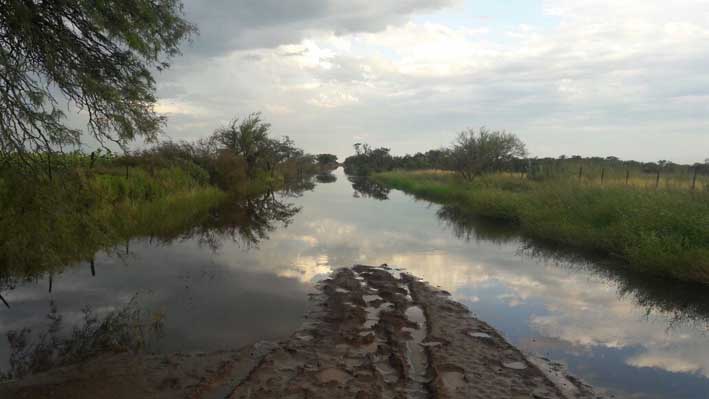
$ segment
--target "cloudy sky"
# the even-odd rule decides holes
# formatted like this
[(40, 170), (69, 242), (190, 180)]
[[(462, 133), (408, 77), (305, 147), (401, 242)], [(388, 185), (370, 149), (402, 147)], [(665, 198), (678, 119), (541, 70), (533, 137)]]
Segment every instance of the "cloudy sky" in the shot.
[(204, 137), (233, 117), (261, 110), (277, 135), (288, 135), (309, 152), (332, 152), (346, 157), (356, 141), (390, 147), (397, 155), (448, 145), (460, 129), (483, 126), (515, 132), (524, 140), (533, 156), (584, 155), (613, 155), (628, 159), (694, 162), (709, 158), (709, 0), (682, 0), (674, 2), (647, 0), (522, 0), (494, 1), (452, 0), (219, 0), (185, 0), (185, 14), (201, 31), (170, 70), (159, 75), (159, 110), (169, 116), (166, 133), (176, 140)]

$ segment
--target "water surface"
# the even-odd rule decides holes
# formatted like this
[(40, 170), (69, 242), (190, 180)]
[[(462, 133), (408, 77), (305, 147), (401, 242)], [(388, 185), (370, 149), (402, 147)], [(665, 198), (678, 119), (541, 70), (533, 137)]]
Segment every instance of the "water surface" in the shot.
[[(338, 170), (336, 181), (321, 177), (315, 189), (298, 196), (271, 195), (271, 199), (224, 226), (218, 223), (189, 230), (182, 237), (165, 241), (142, 237), (128, 242), (128, 256), (97, 254), (93, 275), (89, 263), (75, 265), (52, 277), (52, 289), (49, 293), (49, 276), (25, 282), (1, 293), (12, 307), (0, 309), (0, 332), (45, 325), (51, 300), (67, 321), (79, 320), (82, 308), (89, 306), (102, 312), (119, 307), (138, 294), (139, 304), (165, 313), (165, 333), (158, 350), (169, 351), (211, 350), (241, 346), (258, 340), (284, 338), (300, 325), (313, 284), (335, 268), (357, 263), (398, 265), (446, 290), (524, 350), (566, 364), (573, 374), (619, 397), (648, 398), (709, 398), (709, 293), (706, 288), (665, 282), (623, 272), (606, 262), (529, 245), (510, 228), (467, 217), (454, 209), (419, 201), (398, 191), (389, 191), (364, 180), (351, 181)], [(0, 365), (7, 362), (9, 348), (5, 342), (0, 343)], [(285, 212), (288, 203), (300, 212)], [(225, 211), (219, 218), (228, 218), (231, 213)]]

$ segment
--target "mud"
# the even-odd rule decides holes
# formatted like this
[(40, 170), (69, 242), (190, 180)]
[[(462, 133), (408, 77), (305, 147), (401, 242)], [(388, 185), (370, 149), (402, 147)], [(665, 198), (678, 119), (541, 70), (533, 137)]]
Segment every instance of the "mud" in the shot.
[(5, 399), (90, 399), (117, 399), (140, 398), (163, 399), (183, 398), (187, 399), (208, 398), (224, 398), (228, 393), (223, 387), (236, 385), (245, 379), (266, 353), (270, 352), (276, 344), (264, 342), (235, 351), (228, 351), (209, 353), (178, 353), (166, 355), (135, 356), (131, 354), (106, 354), (81, 364), (60, 368), (26, 378), (22, 381), (0, 384), (0, 398)]
[(385, 398), (408, 399), (431, 398), (555, 398), (578, 399), (597, 398), (588, 386), (565, 374), (563, 368), (538, 358), (528, 358), (505, 340), (489, 325), (474, 318), (464, 306), (450, 299), (447, 292), (438, 290), (412, 276), (387, 267), (360, 266), (337, 271), (331, 278), (320, 283), (319, 293), (312, 296), (313, 306), (302, 328), (285, 341), (272, 344), (264, 343), (238, 351), (209, 354), (176, 355), (135, 358), (110, 357), (40, 375), (18, 383), (0, 385), (0, 397), (16, 398), (215, 398), (245, 399), (272, 398), (284, 399), (307, 398)]
[[(449, 295), (411, 276), (386, 267), (355, 266), (351, 269), (340, 270), (331, 278), (321, 283), (321, 305), (309, 317), (319, 322), (300, 333), (314, 338), (305, 342), (295, 338), (282, 343), (257, 366), (249, 377), (237, 386), (229, 397), (233, 399), (258, 398), (567, 398), (595, 398), (590, 388), (571, 378), (561, 378), (563, 371), (556, 369), (559, 378), (550, 378), (549, 370), (543, 371), (539, 358), (534, 363), (503, 339), (492, 327), (474, 318), (464, 306), (449, 299)], [(283, 364), (289, 364), (288, 370), (283, 370)]]

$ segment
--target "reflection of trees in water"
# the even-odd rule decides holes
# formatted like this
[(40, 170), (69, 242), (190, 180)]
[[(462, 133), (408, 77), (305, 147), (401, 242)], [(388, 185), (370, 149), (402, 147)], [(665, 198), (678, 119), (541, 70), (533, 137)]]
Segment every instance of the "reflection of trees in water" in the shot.
[[(133, 300), (125, 307), (99, 317), (87, 308), (82, 324), (74, 328), (68, 337), (58, 335), (63, 320), (53, 305), (49, 315), (50, 324), (45, 332), (40, 333), (25, 329), (10, 331), (8, 337), (11, 350), (11, 369), (3, 375), (0, 369), (0, 377), (13, 378), (76, 362), (98, 353), (122, 351), (137, 351), (143, 348), (159, 329), (162, 320), (147, 314), (136, 306)], [(165, 245), (177, 240), (195, 238), (213, 250), (218, 250), (227, 239), (249, 248), (269, 238), (270, 234), (281, 226), (288, 226), (301, 208), (281, 200), (284, 196), (270, 192), (244, 199), (230, 199), (200, 218), (192, 220), (180, 230), (170, 229), (167, 235), (150, 235), (151, 245)], [(25, 278), (0, 273), (0, 292), (13, 289), (17, 283)], [(288, 196), (298, 195), (313, 185), (300, 184), (289, 187)], [(130, 240), (108, 253), (116, 255), (123, 251), (129, 252)], [(49, 277), (50, 293), (56, 267), (43, 273)], [(91, 271), (95, 275), (94, 261), (90, 261)]]
[(670, 327), (683, 324), (693, 324), (709, 329), (709, 298), (706, 294), (706, 286), (667, 280), (631, 270), (629, 266), (616, 260), (590, 253), (585, 253), (536, 241), (523, 239), (515, 227), (484, 218), (478, 217), (453, 206), (443, 206), (437, 213), (438, 218), (458, 238), (466, 241), (475, 240), (479, 241), (484, 240), (499, 244), (521, 241), (522, 245), (518, 251), (520, 255), (548, 264), (585, 273), (591, 273), (616, 283), (618, 287), (617, 295), (621, 298), (629, 298), (639, 306), (645, 309), (648, 315), (659, 313), (670, 319)]
[(443, 206), (437, 212), (437, 216), (439, 220), (445, 227), (449, 228), (458, 239), (469, 241), (473, 240), (478, 241), (489, 241), (498, 244), (503, 244), (514, 240), (518, 240), (519, 236), (515, 229), (510, 225), (479, 217), (454, 206)]
[(295, 179), (291, 181), (287, 181), (284, 186), (279, 192), (282, 196), (295, 198), (300, 197), (307, 191), (311, 191), (315, 188), (315, 184), (311, 178), (306, 178), (302, 179)]
[(333, 183), (337, 181), (337, 177), (334, 174), (330, 173), (322, 173), (315, 176), (318, 183)]
[(354, 191), (353, 196), (356, 198), (371, 198), (379, 200), (388, 200), (389, 198), (390, 189), (371, 180), (365, 176), (349, 176), (348, 179), (352, 184)]
[[(282, 197), (295, 197), (301, 195), (304, 191), (313, 189), (314, 185), (311, 181), (298, 181), (290, 184), (278, 195), (270, 191), (260, 195), (242, 199), (228, 198), (220, 206), (191, 214), (187, 217), (165, 218), (156, 217), (146, 221), (138, 231), (134, 231), (131, 236), (107, 246), (95, 246), (89, 247), (83, 243), (79, 234), (69, 240), (63, 237), (68, 243), (60, 248), (64, 252), (73, 253), (72, 242), (81, 248), (80, 255), (76, 255), (73, 261), (65, 263), (53, 261), (56, 257), (51, 253), (41, 258), (42, 262), (33, 262), (17, 263), (18, 259), (9, 267), (0, 261), (0, 306), (10, 307), (11, 303), (6, 303), (6, 297), (2, 296), (3, 292), (12, 290), (24, 281), (36, 281), (46, 277), (49, 291), (51, 292), (54, 280), (66, 268), (72, 266), (90, 267), (91, 276), (96, 274), (93, 256), (100, 251), (121, 259), (129, 257), (132, 241), (146, 239), (150, 245), (159, 246), (168, 245), (178, 240), (196, 238), (213, 249), (219, 248), (223, 240), (230, 239), (251, 248), (267, 238), (280, 225), (288, 225), (300, 209), (277, 198)], [(27, 248), (30, 260), (37, 260), (40, 255)], [(122, 219), (115, 218), (120, 223)]]
[(236, 201), (228, 201), (222, 206), (214, 210), (209, 220), (192, 230), (192, 235), (198, 237), (201, 243), (207, 245), (214, 250), (220, 248), (224, 239), (228, 238), (247, 247), (257, 246), (263, 240), (268, 239), (269, 235), (280, 226), (288, 226), (296, 214), (300, 212), (301, 208), (278, 200), (274, 193), (267, 193), (257, 197)]
[(707, 286), (699, 284), (683, 282), (649, 275), (645, 273), (632, 270), (630, 266), (617, 260), (591, 253), (585, 253), (537, 242), (528, 241), (520, 250), (520, 254), (548, 264), (552, 264), (558, 267), (594, 274), (617, 284), (617, 293), (619, 298), (628, 298), (645, 310), (648, 317), (654, 314), (660, 314), (669, 319), (669, 328), (685, 325), (694, 325), (706, 330), (709, 326), (709, 298), (706, 294)]

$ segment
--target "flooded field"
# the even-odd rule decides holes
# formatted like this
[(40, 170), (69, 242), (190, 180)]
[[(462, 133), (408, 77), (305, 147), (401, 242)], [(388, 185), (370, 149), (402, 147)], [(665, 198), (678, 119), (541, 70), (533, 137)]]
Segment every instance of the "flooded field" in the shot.
[[(162, 315), (165, 328), (156, 349), (164, 352), (225, 349), (288, 336), (301, 326), (314, 285), (336, 268), (360, 264), (386, 264), (402, 268), (451, 293), (454, 299), (466, 305), (476, 316), (492, 325), (521, 350), (565, 364), (572, 374), (617, 397), (650, 398), (704, 398), (709, 390), (709, 295), (704, 287), (670, 283), (626, 273), (607, 262), (531, 245), (508, 228), (467, 217), (453, 209), (418, 201), (400, 192), (390, 191), (364, 180), (351, 180), (338, 171), (336, 180), (321, 178), (315, 188), (300, 195), (277, 195), (245, 205), (248, 217), (230, 224), (230, 228), (190, 229), (179, 238), (137, 237), (112, 254), (97, 254), (93, 262), (74, 265), (59, 274), (0, 288), (8, 306), (0, 305), (0, 334), (31, 328), (38, 333), (49, 326), (47, 315), (54, 306), (66, 332), (83, 317), (82, 310), (89, 307), (99, 314), (121, 307), (133, 299), (139, 305)], [(0, 368), (7, 368), (12, 349), (4, 339), (0, 343)], [(413, 306), (405, 314), (416, 323), (421, 310)], [(409, 365), (414, 375), (421, 366), (415, 362)]]

